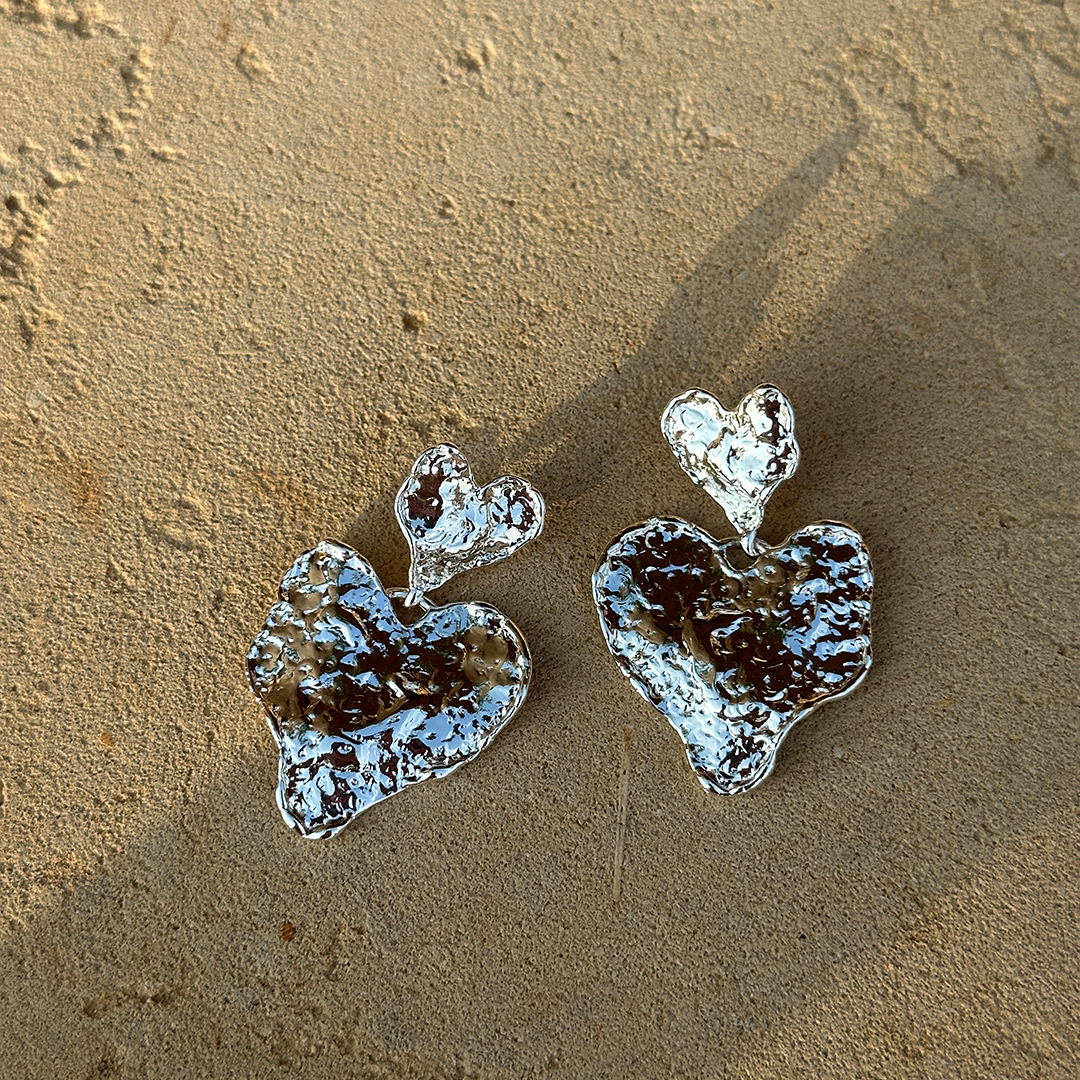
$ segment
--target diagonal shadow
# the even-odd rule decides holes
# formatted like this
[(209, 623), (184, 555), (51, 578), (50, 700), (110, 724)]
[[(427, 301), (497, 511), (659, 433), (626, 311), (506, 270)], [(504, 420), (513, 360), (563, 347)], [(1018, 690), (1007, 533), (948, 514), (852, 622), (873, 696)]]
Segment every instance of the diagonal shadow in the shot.
[[(785, 173), (756, 206), (722, 237), (691, 275), (679, 285), (642, 348), (611, 371), (560, 403), (535, 426), (511, 438), (497, 420), (486, 421), (470, 432), (469, 445), (478, 449), (498, 447), (498, 457), (510, 462), (539, 459), (542, 463), (528, 478), (543, 494), (550, 508), (544, 534), (547, 542), (579, 529), (560, 508), (609, 482), (640, 472), (641, 461), (667, 455), (658, 445), (659, 417), (669, 398), (697, 382), (727, 401), (747, 390), (745, 371), (732, 372), (731, 363), (754, 337), (763, 319), (763, 301), (773, 292), (780, 269), (773, 250), (794, 222), (827, 185), (858, 145), (859, 128), (847, 127), (827, 138)], [(405, 581), (407, 574), (407, 552), (392, 528), (394, 492), (377, 494), (342, 538), (362, 552), (378, 551), (385, 582)]]
[[(858, 129), (849, 127), (836, 133), (795, 164), (719, 242), (676, 290), (645, 343), (636, 354), (559, 405), (539, 424), (508, 446), (511, 459), (527, 458), (554, 447), (532, 480), (554, 503), (573, 501), (612, 478), (624, 480), (628, 466), (626, 447), (637, 447), (652, 455), (662, 409), (675, 394), (699, 382), (726, 400), (741, 394), (742, 373), (733, 377), (728, 367), (754, 336), (763, 318), (763, 302), (773, 291), (780, 271), (773, 250), (795, 221), (826, 186), (858, 144)], [(506, 438), (494, 427), (483, 435), (504, 442)]]

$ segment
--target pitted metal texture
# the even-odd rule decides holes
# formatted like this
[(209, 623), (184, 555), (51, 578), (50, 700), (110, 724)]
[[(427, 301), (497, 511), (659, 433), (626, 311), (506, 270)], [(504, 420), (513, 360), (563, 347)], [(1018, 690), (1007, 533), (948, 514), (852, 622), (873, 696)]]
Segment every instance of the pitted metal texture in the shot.
[(728, 412), (712, 394), (698, 388), (687, 391), (670, 401), (660, 421), (663, 432), (682, 469), (721, 506), (736, 529), (749, 539), (743, 544), (752, 555), (755, 547), (753, 535), (762, 523), (766, 503), (778, 485), (796, 471), (800, 452), (794, 436), (794, 413), (788, 400), (776, 387), (765, 384), (749, 392), (734, 410)]
[(542, 497), (526, 480), (507, 474), (480, 488), (475, 483), (468, 462), (460, 450), (444, 443), (422, 453), (399, 491), (395, 503), (396, 516), (409, 544), (411, 557), (410, 578), (411, 597), (434, 590), (458, 574), (498, 561), (508, 556), (541, 532), (545, 509)]
[(324, 541), (296, 560), (281, 582), (280, 601), (273, 606), (247, 657), (251, 685), (265, 708), (280, 754), (277, 800), (286, 822), (310, 839), (333, 836), (366, 809), (413, 784), (451, 772), (480, 752), (521, 707), (526, 695), (531, 666), (525, 640), (509, 620), (491, 606), (470, 602), (432, 608), (426, 601), (401, 612), (420, 617), (406, 624), (395, 607), (405, 590), (388, 595), (367, 560), (345, 545)]
[(780, 743), (794, 724), (822, 703), (852, 691), (871, 665), (870, 616), (873, 581), (869, 555), (859, 533), (841, 524), (820, 521), (794, 532), (784, 543), (748, 558), (738, 537), (719, 542), (687, 521), (654, 518), (621, 534), (606, 551), (593, 577), (594, 597), (609, 648), (638, 691), (670, 721), (684, 741), (691, 766), (705, 788), (727, 795), (749, 790), (764, 780), (772, 769)]

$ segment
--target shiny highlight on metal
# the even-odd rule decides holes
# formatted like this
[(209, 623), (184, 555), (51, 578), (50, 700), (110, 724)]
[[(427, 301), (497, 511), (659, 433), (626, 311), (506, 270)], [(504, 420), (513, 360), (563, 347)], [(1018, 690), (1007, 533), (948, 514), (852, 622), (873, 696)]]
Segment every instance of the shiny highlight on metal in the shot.
[(415, 595), (436, 589), (456, 575), (501, 560), (538, 535), (543, 525), (545, 507), (541, 495), (522, 478), (507, 474), (478, 489), (465, 456), (453, 446), (444, 444), (431, 448), (421, 455), (396, 496), (395, 513), (411, 549), (410, 588)]
[(733, 412), (727, 412), (716, 398), (704, 390), (692, 389), (672, 399), (662, 415), (662, 430), (682, 469), (719, 504), (740, 534), (747, 538), (745, 549), (753, 555), (755, 533), (762, 523), (765, 505), (778, 485), (794, 473), (799, 461), (799, 449), (794, 436), (794, 415), (788, 399), (773, 385), (762, 385), (748, 393)]
[(848, 694), (862, 681), (871, 665), (870, 615), (873, 581), (869, 554), (859, 533), (836, 522), (818, 522), (798, 530), (774, 548), (755, 539), (766, 502), (778, 483), (792, 474), (799, 460), (790, 402), (773, 386), (755, 388), (730, 414), (706, 391), (692, 390), (675, 398), (664, 412), (663, 430), (683, 468), (725, 508), (741, 535), (719, 542), (694, 524), (675, 518), (654, 518), (621, 534), (605, 552), (593, 577), (593, 592), (608, 649), (641, 695), (666, 717), (683, 739), (691, 767), (706, 790), (733, 795), (757, 787), (772, 771), (781, 742), (795, 724), (823, 702)]
[[(263, 706), (279, 752), (278, 804), (286, 823), (311, 840), (333, 836), (369, 807), (425, 779), (445, 776), (477, 755), (519, 710), (526, 696), (531, 668), (530, 654), (520, 631), (494, 607), (474, 601), (435, 607), (417, 588), (385, 590), (368, 561), (346, 545), (324, 541), (298, 558), (282, 580), (279, 597), (246, 658), (252, 688)], [(524, 481), (506, 476), (480, 491), (465, 489), (460, 480), (472, 481), (463, 455), (451, 446), (440, 446), (426, 452), (418, 461), (409, 480), (432, 475), (434, 463), (451, 463), (424, 524), (429, 536), (440, 535), (455, 543), (452, 565), (463, 568), (495, 562), (541, 531), (544, 502)], [(481, 527), (463, 535), (457, 524), (464, 502), (449, 497), (443, 484), (475, 501), (479, 520), (484, 506), (496, 508)], [(524, 540), (518, 523), (500, 524), (499, 513), (511, 501), (533, 513)], [(399, 518), (403, 499), (410, 498), (408, 480), (399, 493)]]

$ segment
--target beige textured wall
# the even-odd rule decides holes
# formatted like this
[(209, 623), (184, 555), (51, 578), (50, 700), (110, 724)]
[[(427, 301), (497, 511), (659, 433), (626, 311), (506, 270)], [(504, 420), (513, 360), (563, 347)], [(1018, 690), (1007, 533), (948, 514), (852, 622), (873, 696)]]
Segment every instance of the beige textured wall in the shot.
[[(1071, 1077), (1080, 1072), (1077, 1026), (1078, 353), (1080, 349), (1080, 10), (1075, 2), (651, 1), (109, 2), (106, 7), (0, 0), (0, 795), (0, 1074), (12, 1077)], [(353, 543), (391, 583), (406, 579), (406, 546), (392, 519), (392, 495), (417, 453), (439, 439), (461, 444), (482, 479), (508, 469), (533, 479), (550, 505), (545, 535), (510, 561), (450, 584), (441, 595), (492, 601), (519, 625), (532, 645), (537, 677), (525, 709), (482, 757), (455, 775), (383, 803), (331, 843), (306, 844), (285, 829), (273, 804), (275, 751), (247, 685), (242, 658), (291, 559), (324, 536)], [(724, 800), (698, 788), (676, 735), (618, 673), (601, 640), (587, 585), (597, 556), (620, 529), (654, 513), (683, 515), (723, 536), (723, 514), (681, 474), (658, 431), (671, 394), (699, 383), (731, 403), (759, 381), (778, 383), (794, 402), (804, 461), (769, 506), (766, 540), (825, 516), (860, 528), (876, 561), (875, 667), (857, 695), (819, 711), (787, 740), (775, 775), (754, 795)], [(611, 898), (623, 731), (632, 732), (623, 897)]]

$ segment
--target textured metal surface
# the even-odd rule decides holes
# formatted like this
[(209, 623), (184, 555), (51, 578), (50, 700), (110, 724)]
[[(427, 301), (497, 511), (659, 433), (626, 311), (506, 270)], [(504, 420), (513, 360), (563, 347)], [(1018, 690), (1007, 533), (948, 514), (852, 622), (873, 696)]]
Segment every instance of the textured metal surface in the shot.
[(438, 588), (457, 574), (504, 559), (541, 532), (545, 505), (539, 493), (523, 479), (507, 474), (478, 489), (465, 456), (454, 446), (444, 444), (431, 448), (421, 455), (397, 494), (395, 513), (409, 544), (411, 556), (410, 585), (412, 596)]
[(662, 417), (662, 430), (680, 464), (690, 477), (721, 505), (735, 528), (748, 539), (743, 545), (750, 554), (756, 550), (753, 535), (761, 524), (766, 503), (779, 483), (796, 472), (800, 454), (794, 435), (794, 413), (786, 397), (774, 386), (762, 385), (749, 392), (734, 410), (728, 413), (714, 396), (701, 389), (692, 389), (671, 400)]
[(754, 788), (771, 772), (780, 743), (792, 726), (824, 701), (849, 693), (871, 667), (869, 623), (873, 580), (868, 552), (859, 534), (844, 525), (823, 521), (800, 529), (779, 546), (765, 549), (749, 563), (737, 538), (719, 542), (690, 523), (677, 519), (653, 519), (622, 534), (609, 548), (593, 576), (593, 591), (608, 647), (640, 693), (670, 721), (684, 741), (691, 766), (706, 789), (729, 795)]
[(410, 624), (403, 623), (393, 603), (404, 591), (387, 594), (368, 562), (347, 546), (325, 541), (296, 560), (281, 582), (280, 602), (273, 606), (247, 657), (251, 685), (265, 708), (280, 753), (278, 803), (286, 822), (311, 839), (332, 836), (364, 810), (410, 785), (450, 772), (475, 756), (515, 714), (525, 699), (530, 671), (529, 651), (518, 629), (492, 606), (472, 602), (435, 607), (419, 600), (420, 617)]

